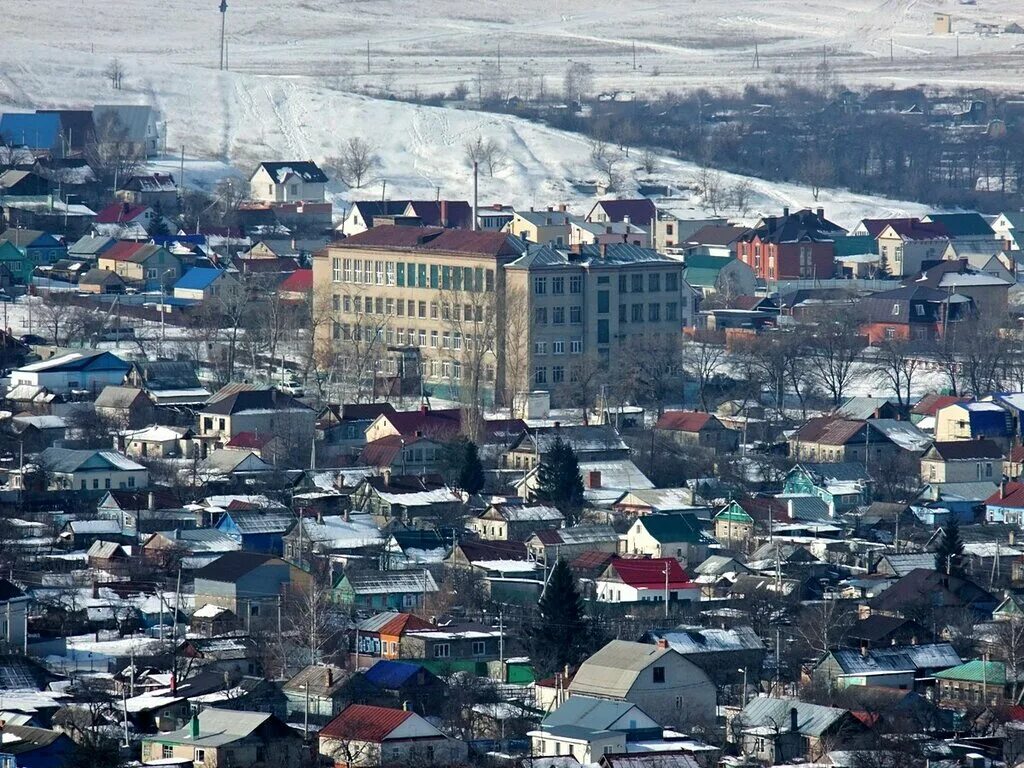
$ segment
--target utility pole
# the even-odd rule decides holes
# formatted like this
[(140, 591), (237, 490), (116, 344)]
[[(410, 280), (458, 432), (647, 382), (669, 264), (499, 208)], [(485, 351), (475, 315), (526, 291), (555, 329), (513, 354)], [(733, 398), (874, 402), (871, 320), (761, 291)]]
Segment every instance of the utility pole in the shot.
[(755, 69), (759, 69), (759, 52), (758, 43), (755, 38), (754, 45), (754, 65)]
[(894, 38), (890, 37), (890, 62), (894, 61), (894, 48), (893, 39)]
[(667, 619), (669, 615), (669, 562), (666, 560), (664, 567), (665, 582), (664, 593), (664, 614)]
[(226, 0), (221, 0), (219, 7), (222, 19), (221, 27), (220, 46), (220, 54), (219, 69), (225, 70), (227, 66), (225, 40), (226, 18), (227, 3)]
[(181, 148), (180, 164), (178, 186), (178, 196), (180, 200), (183, 196), (184, 184), (184, 169), (185, 151), (185, 147), (183, 144)]
[(637, 60), (636, 47), (636, 43), (634, 40), (632, 43), (632, 67), (634, 71), (637, 69)]
[(366, 49), (366, 70), (368, 74), (371, 70), (370, 61), (370, 42), (371, 41), (367, 40)]

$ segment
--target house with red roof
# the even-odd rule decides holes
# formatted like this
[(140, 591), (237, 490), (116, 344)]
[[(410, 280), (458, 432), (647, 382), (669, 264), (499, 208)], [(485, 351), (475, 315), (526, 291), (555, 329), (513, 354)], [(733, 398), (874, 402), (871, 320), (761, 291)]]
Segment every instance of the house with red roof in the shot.
[(431, 437), (419, 436), (414, 435), (407, 437), (400, 435), (389, 435), (366, 443), (363, 447), (358, 460), (359, 465), (373, 467), (402, 475), (413, 475), (432, 474), (442, 471), (445, 458), (445, 442)]
[(897, 277), (909, 276), (921, 271), (925, 262), (941, 260), (952, 238), (946, 226), (938, 222), (926, 223), (916, 218), (896, 219), (888, 221), (876, 237), (879, 255), (886, 263), (891, 274)]
[(100, 255), (98, 262), (99, 269), (115, 273), (127, 282), (139, 284), (149, 290), (172, 286), (182, 274), (182, 265), (179, 259), (162, 246), (129, 240), (121, 240)]
[(660, 436), (670, 439), (681, 445), (705, 448), (718, 452), (733, 452), (738, 449), (740, 433), (725, 426), (714, 414), (695, 411), (669, 411), (662, 414), (656, 423), (655, 428)]
[(448, 737), (422, 717), (412, 711), (352, 703), (319, 732), (319, 754), (332, 762), (335, 768), (383, 768), (394, 766), (422, 764), (437, 765), (453, 765), (465, 763), (469, 750), (464, 742)]
[[(366, 430), (366, 439), (368, 443), (390, 436), (401, 436), (407, 439), (429, 437), (445, 443), (463, 432), (463, 411), (459, 409), (431, 409), (425, 405), (418, 409), (410, 411), (398, 411), (390, 410), (379, 415)], [(483, 434), (482, 441), (486, 444), (502, 443), (508, 444), (528, 428), (521, 419), (489, 419), (482, 422)]]
[(817, 463), (852, 462), (864, 462), (868, 452), (872, 461), (881, 462), (898, 454), (899, 447), (868, 420), (838, 418), (834, 416), (811, 417), (788, 437), (790, 457), (798, 461)]
[(999, 489), (985, 500), (985, 509), (986, 521), (990, 523), (1004, 523), (1010, 525), (1020, 525), (1024, 519), (1024, 483), (1012, 481), (1000, 483)]
[[(151, 206), (126, 202), (117, 202), (107, 206), (97, 213), (93, 224), (96, 234), (125, 239), (131, 239), (144, 241), (149, 239), (151, 229), (155, 226), (161, 215)], [(169, 231), (174, 231), (172, 222), (166, 222)]]
[(614, 557), (595, 582), (595, 597), (597, 601), (608, 603), (664, 603), (666, 599), (670, 602), (696, 602), (700, 600), (701, 586), (691, 580), (678, 560), (674, 557), (654, 558), (636, 558)]
[(277, 289), (280, 297), (285, 300), (298, 302), (305, 301), (311, 296), (313, 278), (312, 269), (297, 269), (281, 282)]

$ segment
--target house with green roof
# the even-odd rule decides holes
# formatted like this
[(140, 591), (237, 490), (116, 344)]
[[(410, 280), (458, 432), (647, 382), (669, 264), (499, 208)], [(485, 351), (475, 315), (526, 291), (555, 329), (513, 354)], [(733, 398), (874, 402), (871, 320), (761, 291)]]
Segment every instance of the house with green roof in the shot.
[(806, 462), (794, 466), (788, 473), (784, 482), (783, 493), (791, 495), (815, 495), (828, 505), (830, 515), (834, 516), (871, 503), (872, 499), (870, 480), (863, 466), (855, 462), (817, 463)]
[(716, 514), (713, 520), (713, 529), (715, 538), (730, 549), (734, 544), (747, 540), (753, 535), (755, 522), (753, 518), (736, 500), (732, 500)]
[(1021, 693), (1021, 676), (1013, 673), (1004, 662), (975, 659), (934, 674), (938, 687), (938, 703), (943, 706), (1011, 706), (1017, 704)]
[(672, 557), (684, 563), (698, 564), (707, 558), (709, 546), (716, 541), (701, 528), (700, 522), (693, 513), (648, 514), (638, 518), (626, 533), (625, 544), (625, 553), (632, 555), (644, 555), (654, 558)]
[(1015, 594), (1008, 594), (1000, 604), (993, 610), (992, 615), (993, 619), (1006, 621), (1015, 620), (1021, 620), (1024, 616), (1024, 598)]
[(753, 294), (756, 288), (756, 278), (752, 268), (734, 256), (718, 256), (699, 254), (688, 254), (685, 258), (685, 267), (684, 278), (695, 288), (702, 291), (705, 296), (716, 293), (722, 293), (732, 296), (748, 295)]

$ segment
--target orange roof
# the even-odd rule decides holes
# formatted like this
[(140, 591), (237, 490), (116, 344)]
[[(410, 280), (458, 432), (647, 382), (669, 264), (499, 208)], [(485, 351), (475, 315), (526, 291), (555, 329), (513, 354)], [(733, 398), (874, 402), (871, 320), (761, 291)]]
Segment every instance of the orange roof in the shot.
[(656, 423), (655, 428), (667, 430), (689, 432), (699, 432), (713, 416), (709, 413), (688, 411), (671, 411), (662, 414)]
[(359, 704), (351, 704), (319, 732), (321, 738), (327, 738), (381, 743), (392, 732), (407, 719), (413, 715), (411, 711)]
[(384, 634), (392, 636), (401, 636), (404, 632), (425, 629), (429, 630), (438, 628), (435, 625), (412, 614), (405, 613), (401, 613), (377, 629), (378, 634)]
[(985, 504), (999, 507), (1024, 508), (1024, 483), (1016, 482), (1006, 482), (1002, 487), (985, 500)]

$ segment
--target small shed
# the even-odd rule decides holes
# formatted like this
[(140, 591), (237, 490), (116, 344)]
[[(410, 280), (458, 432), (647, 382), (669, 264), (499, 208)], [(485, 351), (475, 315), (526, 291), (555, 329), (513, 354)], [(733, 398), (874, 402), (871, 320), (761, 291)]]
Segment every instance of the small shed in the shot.
[(934, 14), (933, 29), (933, 34), (940, 35), (947, 35), (952, 33), (952, 17), (949, 13), (938, 12)]

